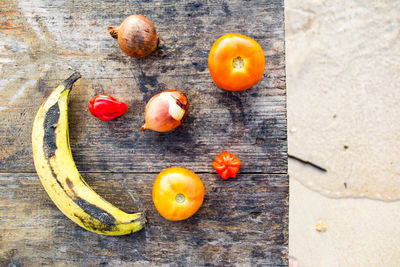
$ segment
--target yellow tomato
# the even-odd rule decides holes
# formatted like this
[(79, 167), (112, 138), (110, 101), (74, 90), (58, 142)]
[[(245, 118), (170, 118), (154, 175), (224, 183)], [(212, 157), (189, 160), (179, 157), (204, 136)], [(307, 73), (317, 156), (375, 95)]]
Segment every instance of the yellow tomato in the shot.
[(158, 212), (166, 219), (174, 221), (183, 220), (192, 216), (201, 207), (204, 197), (204, 185), (198, 176), (193, 172), (187, 169), (177, 167), (174, 167), (163, 170), (157, 177), (153, 185), (153, 189), (152, 193), (153, 201)]

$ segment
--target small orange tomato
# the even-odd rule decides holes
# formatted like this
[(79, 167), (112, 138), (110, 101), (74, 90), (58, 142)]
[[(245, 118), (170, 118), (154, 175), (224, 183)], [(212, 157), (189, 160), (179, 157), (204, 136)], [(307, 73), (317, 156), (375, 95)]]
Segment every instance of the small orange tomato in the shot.
[(265, 64), (265, 59), (263, 51), (260, 45), (253, 39), (243, 35), (235, 33), (230, 33), (219, 38), (213, 45), (210, 51), (208, 62), (209, 70), (213, 80), (220, 88), (230, 91), (240, 91), (248, 89), (257, 83), (263, 76)]
[(153, 201), (157, 210), (165, 219), (173, 221), (183, 220), (192, 216), (201, 207), (204, 197), (204, 185), (198, 176), (193, 172), (187, 169), (176, 167), (168, 168), (159, 173), (153, 185), (153, 189), (152, 193)]
[(227, 179), (230, 177), (235, 178), (240, 168), (241, 164), (240, 160), (233, 154), (230, 152), (223, 152), (218, 155), (212, 163), (212, 165), (216, 171), (223, 179)]

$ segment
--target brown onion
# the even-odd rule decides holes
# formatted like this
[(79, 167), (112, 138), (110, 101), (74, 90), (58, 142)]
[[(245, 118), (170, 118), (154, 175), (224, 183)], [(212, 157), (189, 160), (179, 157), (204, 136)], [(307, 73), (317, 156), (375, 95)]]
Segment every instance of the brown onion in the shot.
[(180, 125), (187, 112), (189, 105), (185, 96), (180, 92), (173, 90), (167, 90), (152, 97), (149, 101), (146, 106), (145, 117), (145, 124), (139, 129), (143, 131), (149, 129), (160, 132), (167, 132), (174, 129)]
[(116, 27), (108, 26), (108, 30), (110, 31), (110, 35), (114, 38), (118, 39), (119, 47), (128, 55), (134, 57), (143, 57), (148, 55), (152, 53), (157, 47), (159, 42), (159, 38), (156, 32), (156, 30), (151, 20), (142, 15), (131, 15), (124, 20), (121, 25)]

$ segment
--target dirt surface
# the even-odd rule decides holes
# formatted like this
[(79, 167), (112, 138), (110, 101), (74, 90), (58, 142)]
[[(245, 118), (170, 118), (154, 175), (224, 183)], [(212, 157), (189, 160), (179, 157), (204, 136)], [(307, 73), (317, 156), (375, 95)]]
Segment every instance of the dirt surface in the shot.
[(315, 163), (327, 169), (328, 173), (322, 173), (312, 168), (307, 168), (295, 161), (290, 162), (290, 175), (309, 188), (330, 197), (366, 197), (385, 200), (396, 200), (400, 198), (400, 122), (400, 75), (400, 1), (378, 1), (338, 1), (334, 2), (318, 1), (290, 1), (286, 3), (286, 17), (288, 108), (289, 153)]
[[(321, 266), (396, 266), (400, 261), (398, 253), (399, 247), (392, 237), (400, 234), (396, 223), (400, 218), (400, 203), (396, 200), (400, 199), (400, 122), (400, 29), (400, 1), (349, 1), (289, 0), (285, 2), (288, 105), (288, 129), (289, 153), (325, 168), (327, 173), (294, 160), (289, 160), (290, 187), (289, 246), (290, 254), (297, 259), (300, 267)], [(326, 232), (318, 232), (315, 225), (322, 220), (327, 226)]]

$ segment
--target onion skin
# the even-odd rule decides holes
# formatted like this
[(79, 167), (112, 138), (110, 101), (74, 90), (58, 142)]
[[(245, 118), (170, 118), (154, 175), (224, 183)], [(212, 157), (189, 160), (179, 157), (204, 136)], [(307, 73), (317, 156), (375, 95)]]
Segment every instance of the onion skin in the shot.
[(116, 27), (108, 26), (108, 30), (109, 30), (112, 37), (117, 39), (120, 47), (127, 55), (138, 58), (147, 56), (157, 49), (159, 42), (159, 38), (156, 32), (156, 30), (151, 20), (142, 15), (131, 15), (124, 20), (121, 25)]
[(143, 132), (147, 129), (153, 130), (159, 132), (167, 132), (172, 130), (179, 126), (184, 118), (187, 112), (189, 105), (185, 96), (180, 92), (173, 90), (167, 90), (156, 95), (151, 98), (148, 102), (146, 106), (145, 115), (145, 124), (140, 128)]

